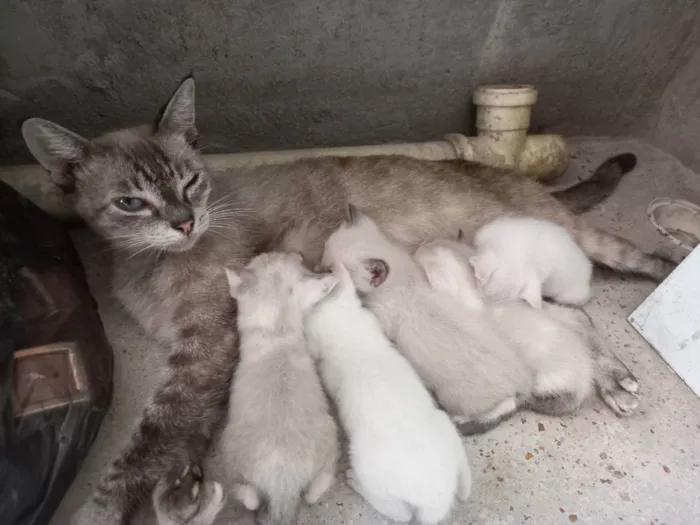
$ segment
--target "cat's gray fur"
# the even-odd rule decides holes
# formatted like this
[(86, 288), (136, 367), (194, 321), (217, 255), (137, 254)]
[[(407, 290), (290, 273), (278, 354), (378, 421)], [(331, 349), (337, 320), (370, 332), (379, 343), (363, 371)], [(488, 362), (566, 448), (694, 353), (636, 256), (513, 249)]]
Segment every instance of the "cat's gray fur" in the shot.
[[(158, 481), (168, 472), (180, 472), (189, 464), (198, 464), (206, 452), (213, 432), (225, 412), (230, 379), (237, 357), (237, 333), (231, 321), (236, 312), (223, 277), (223, 266), (243, 267), (255, 254), (292, 243), (311, 261), (320, 256), (326, 236), (341, 223), (348, 201), (370, 214), (394, 237), (412, 249), (427, 240), (452, 236), (460, 227), (470, 240), (476, 229), (490, 219), (511, 212), (552, 220), (568, 228), (593, 260), (621, 271), (640, 273), (661, 280), (675, 265), (644, 253), (623, 239), (586, 225), (538, 183), (507, 170), (464, 161), (429, 162), (398, 156), (305, 159), (283, 166), (263, 166), (222, 174), (209, 173), (190, 140), (195, 135), (194, 82), (190, 77), (181, 84), (155, 125), (113, 133), (96, 140), (89, 140), (48, 121), (32, 117), (23, 124), (22, 133), (30, 150), (72, 200), (79, 214), (114, 247), (116, 272), (113, 290), (146, 331), (172, 344), (167, 380), (157, 388), (129, 445), (113, 463), (73, 521), (82, 525), (127, 523), (137, 506), (147, 499)], [(152, 216), (116, 213), (114, 198), (143, 194), (157, 205)], [(194, 231), (186, 238), (167, 230), (174, 221), (182, 220), (183, 205), (195, 219)], [(614, 379), (618, 371), (603, 364), (604, 372)], [(192, 184), (189, 197), (183, 194), (186, 185)], [(566, 191), (569, 198), (577, 191)]]
[(238, 327), (240, 336), (240, 360), (234, 375), (227, 423), (222, 434), (221, 450), (229, 473), (228, 478), (238, 481), (232, 492), (249, 510), (259, 510), (261, 503), (266, 502), (267, 514), (262, 521), (274, 525), (288, 525), (296, 523), (302, 492), (308, 504), (315, 503), (333, 483), (339, 453), (337, 427), (329, 411), (329, 406), (307, 346), (303, 325), (303, 315), (310, 306), (299, 292), (299, 283), (312, 273), (301, 264), (301, 257), (295, 254), (265, 253), (254, 258), (240, 274), (227, 270), (231, 293), (238, 301)]

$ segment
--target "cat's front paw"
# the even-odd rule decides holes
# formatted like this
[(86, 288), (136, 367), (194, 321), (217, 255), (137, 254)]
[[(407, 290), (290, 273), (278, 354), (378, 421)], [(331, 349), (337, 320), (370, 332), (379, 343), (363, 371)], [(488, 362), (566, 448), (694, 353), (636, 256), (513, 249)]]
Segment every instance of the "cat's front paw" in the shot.
[(619, 416), (627, 416), (632, 414), (638, 408), (639, 404), (638, 394), (639, 388), (639, 384), (635, 376), (627, 370), (620, 367), (620, 369), (611, 370), (609, 376), (606, 381), (601, 381), (596, 385), (599, 395), (608, 406), (612, 410)]
[(219, 483), (212, 481), (204, 481), (201, 468), (195, 465), (186, 467), (179, 477), (172, 479), (164, 478), (160, 480), (153, 494), (153, 503), (159, 525), (178, 525), (182, 524), (195, 525), (210, 525), (224, 505), (225, 500), (223, 488)]

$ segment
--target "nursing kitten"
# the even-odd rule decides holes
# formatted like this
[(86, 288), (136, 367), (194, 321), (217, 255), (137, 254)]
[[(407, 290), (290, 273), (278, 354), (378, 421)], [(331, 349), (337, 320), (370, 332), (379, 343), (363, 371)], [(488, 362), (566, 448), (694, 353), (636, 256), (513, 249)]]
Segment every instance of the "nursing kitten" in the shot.
[(480, 310), (484, 308), (484, 301), (477, 287), (476, 280), (469, 262), (476, 254), (476, 250), (462, 241), (463, 234), (460, 230), (458, 240), (442, 239), (431, 241), (420, 246), (414, 254), (414, 258), (419, 265), (423, 269), (432, 288), (441, 291), (457, 295), (469, 309)]
[[(231, 376), (238, 356), (237, 335), (231, 319), (236, 313), (219, 269), (227, 265), (240, 269), (257, 253), (278, 249), (290, 231), (300, 231), (293, 241), (313, 265), (317, 263), (328, 235), (341, 223), (348, 201), (369, 214), (404, 247), (413, 250), (428, 240), (447, 237), (462, 227), (468, 241), (482, 224), (509, 212), (551, 220), (568, 229), (591, 258), (618, 271), (639, 273), (661, 281), (676, 264), (644, 253), (628, 241), (587, 224), (556, 198), (580, 210), (607, 197), (619, 179), (621, 155), (605, 162), (590, 181), (551, 195), (540, 183), (506, 169), (461, 160), (434, 162), (398, 156), (303, 159), (289, 164), (240, 168), (218, 173), (207, 167), (195, 147), (195, 82), (191, 77), (183, 81), (153, 124), (88, 139), (44, 119), (30, 118), (22, 124), (22, 134), (30, 151), (70, 199), (81, 218), (112, 246), (115, 270), (113, 291), (147, 333), (170, 345), (167, 379), (156, 388), (130, 443), (113, 462), (73, 521), (81, 525), (123, 525), (169, 471), (181, 472), (187, 464), (199, 464), (207, 452), (213, 432), (225, 414)], [(627, 393), (618, 385), (625, 372), (601, 353), (595, 364), (609, 380), (608, 396), (623, 398)], [(604, 192), (589, 192), (599, 186)]]
[(481, 316), (467, 316), (460, 301), (449, 294), (432, 289), (419, 266), (407, 251), (389, 239), (367, 215), (356, 212), (351, 206), (347, 221), (329, 237), (323, 257), (324, 265), (340, 263), (346, 266), (366, 305), (378, 319), (386, 334), (414, 367), (429, 390), (433, 391), (444, 409), (459, 422), (474, 421), (491, 421), (500, 418), (504, 411), (510, 413), (513, 400), (528, 396), (534, 385), (534, 372), (507, 340)]
[[(447, 518), (456, 497), (463, 501), (468, 498), (471, 488), (471, 473), (465, 449), (455, 427), (446, 413), (436, 407), (432, 398), (407, 360), (401, 356), (385, 336), (379, 323), (372, 313), (362, 305), (350, 276), (342, 265), (337, 265), (332, 275), (322, 277), (308, 277), (298, 285), (306, 288), (312, 302), (325, 295), (305, 318), (305, 327), (311, 352), (318, 361), (323, 381), (338, 410), (340, 418), (348, 436), (351, 468), (348, 472), (348, 484), (378, 511), (394, 521), (409, 522), (415, 513), (419, 522), (425, 524), (435, 524)], [(309, 286), (310, 280), (317, 290)]]
[(219, 483), (211, 481), (203, 482), (201, 469), (197, 466), (193, 467), (187, 466), (183, 473), (174, 480), (164, 478), (159, 481), (153, 493), (152, 500), (158, 525), (211, 525), (223, 507), (225, 502), (223, 487)]
[(226, 270), (231, 294), (238, 302), (238, 328), (240, 335), (240, 361), (234, 376), (229, 407), (229, 418), (222, 435), (222, 452), (232, 476), (241, 481), (233, 488), (234, 495), (249, 511), (257, 510), (263, 501), (267, 502), (267, 523), (274, 525), (295, 524), (302, 494), (309, 505), (317, 502), (334, 481), (338, 453), (337, 430), (313, 362), (308, 353), (302, 322), (303, 313), (312, 305), (311, 294), (298, 282), (309, 279), (311, 272), (302, 266), (300, 256), (296, 254), (270, 253), (255, 257), (239, 275), (232, 270)]
[(530, 217), (501, 217), (490, 222), (479, 229), (474, 238), (474, 246), (478, 253), (470, 259), (480, 289), (485, 296), (500, 299), (523, 299), (536, 308), (542, 308), (542, 295), (563, 304), (582, 305), (590, 298), (590, 283), (592, 272), (592, 265), (587, 256), (566, 229), (552, 222)]
[[(562, 414), (574, 411), (589, 394), (593, 380), (601, 397), (617, 415), (627, 415), (639, 405), (635, 395), (639, 385), (623, 364), (608, 351), (589, 317), (578, 309), (547, 303), (542, 310), (537, 310), (520, 301), (485, 301), (479, 294), (470, 263), (475, 250), (462, 242), (439, 240), (424, 244), (416, 251), (416, 258), (423, 266), (434, 288), (454, 295), (469, 309), (484, 312), (496, 323), (502, 334), (518, 345), (537, 374), (533, 395), (535, 402), (525, 399), (520, 405), (551, 414)], [(618, 388), (622, 386), (627, 395), (611, 396), (607, 394), (612, 385), (610, 379), (595, 365), (595, 361), (604, 358), (621, 369)]]

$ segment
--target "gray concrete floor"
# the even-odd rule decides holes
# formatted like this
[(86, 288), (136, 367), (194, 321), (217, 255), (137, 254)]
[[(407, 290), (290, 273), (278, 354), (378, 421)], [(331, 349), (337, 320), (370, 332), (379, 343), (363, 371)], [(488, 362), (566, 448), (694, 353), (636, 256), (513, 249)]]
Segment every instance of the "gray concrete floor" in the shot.
[[(474, 487), (470, 500), (456, 509), (449, 524), (498, 525), (529, 523), (539, 525), (575, 523), (600, 525), (618, 523), (661, 525), (700, 523), (700, 401), (627, 323), (626, 316), (654, 289), (654, 284), (632, 278), (599, 273), (595, 279), (594, 298), (586, 308), (608, 341), (638, 377), (641, 384), (641, 405), (636, 415), (622, 420), (611, 413), (599, 399), (592, 399), (577, 415), (559, 419), (524, 413), (486, 435), (465, 440), (474, 472)], [(158, 380), (168, 350), (149, 339), (109, 296), (102, 252), (91, 236), (81, 231), (75, 237), (116, 356), (114, 402), (88, 458), (51, 524), (63, 525), (96, 484), (100, 473), (122, 448), (136, 424), (143, 405)], [(579, 139), (569, 141), (574, 159), (568, 178), (584, 177), (606, 156), (630, 150), (638, 155), (638, 167), (627, 176), (614, 196), (588, 214), (592, 220), (650, 250), (668, 245), (646, 219), (646, 205), (657, 196), (681, 197), (700, 204), (700, 177), (664, 152), (632, 139)], [(340, 481), (318, 506), (302, 509), (301, 525), (376, 525), (388, 523)], [(253, 523), (231, 504), (220, 516), (219, 524)], [(223, 480), (214, 451), (208, 475)], [(153, 522), (146, 512), (135, 521)]]

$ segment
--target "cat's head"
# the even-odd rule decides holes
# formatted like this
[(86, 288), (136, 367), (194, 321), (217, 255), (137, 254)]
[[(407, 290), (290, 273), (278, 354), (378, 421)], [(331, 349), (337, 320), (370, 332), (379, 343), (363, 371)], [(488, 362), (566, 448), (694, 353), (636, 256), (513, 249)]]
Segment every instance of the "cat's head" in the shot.
[(231, 296), (237, 300), (239, 305), (239, 323), (247, 323), (249, 318), (251, 323), (262, 325), (272, 325), (282, 323), (286, 320), (292, 322), (297, 322), (300, 316), (331, 294), (341, 281), (337, 273), (316, 273), (309, 270), (303, 263), (302, 255), (298, 253), (269, 252), (258, 255), (239, 273), (229, 269), (225, 269)]
[(407, 284), (421, 279), (422, 272), (408, 252), (400, 245), (388, 237), (370, 217), (360, 212), (350, 205), (343, 223), (327, 238), (321, 265), (327, 268), (340, 263), (347, 269), (359, 292), (369, 292), (384, 282), (388, 276), (388, 267), (392, 266), (392, 284)]
[(91, 140), (81, 136), (47, 120), (32, 118), (23, 123), (22, 132), (28, 148), (40, 164), (49, 171), (51, 177), (73, 200), (76, 212), (96, 231), (115, 246), (135, 250), (184, 251), (192, 247), (209, 226), (207, 203), (210, 190), (210, 181), (203, 161), (192, 145), (196, 136), (195, 121), (195, 86), (193, 78), (187, 78), (173, 95), (155, 125), (119, 131)]

